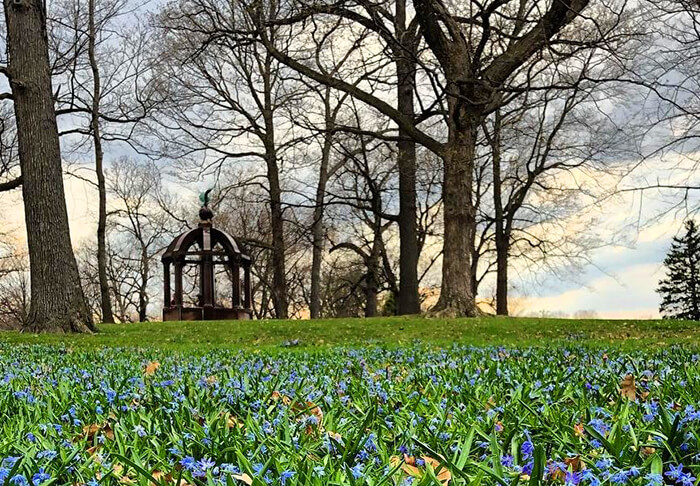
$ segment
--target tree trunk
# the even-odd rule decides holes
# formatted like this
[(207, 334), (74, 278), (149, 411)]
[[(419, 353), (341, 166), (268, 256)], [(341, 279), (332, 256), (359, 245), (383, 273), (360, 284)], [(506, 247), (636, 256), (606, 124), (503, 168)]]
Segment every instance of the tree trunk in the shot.
[[(399, 136), (397, 161), (399, 172), (399, 216), (398, 220), (400, 241), (398, 315), (420, 314), (420, 303), (418, 283), (418, 261), (419, 255), (417, 229), (416, 176), (416, 144), (405, 130), (399, 128)], [(405, 32), (406, 10), (405, 0), (398, 0), (396, 8), (396, 36), (402, 44), (401, 52), (396, 53), (397, 85), (397, 110), (411, 119), (415, 118), (413, 92), (414, 94), (416, 65), (413, 57), (412, 41)]]
[(494, 196), (495, 238), (497, 266), (496, 291), (496, 311), (497, 315), (508, 316), (508, 268), (509, 236), (505, 229), (505, 221), (503, 207), (502, 190), (501, 169), (501, 119), (500, 110), (497, 110), (494, 116), (494, 130), (492, 139), (493, 185)]
[(324, 211), (325, 189), (327, 181), (327, 169), (322, 161), (319, 182), (317, 188), (313, 218), (312, 229), (312, 258), (311, 279), (310, 302), (310, 319), (316, 319), (321, 317), (321, 267), (323, 259), (324, 241), (324, 227), (323, 223)]
[(475, 228), (475, 210), (473, 206), (472, 187), (477, 134), (479, 120), (459, 103), (459, 96), (448, 96), (448, 105), (450, 115), (448, 125), (448, 141), (443, 158), (444, 167), (443, 186), (443, 203), (444, 235), (442, 269), (442, 285), (439, 299), (433, 310), (440, 315), (451, 316), (475, 316), (477, 312), (473, 284), (470, 275), (471, 251)]
[(331, 156), (333, 137), (332, 131), (335, 126), (335, 116), (330, 106), (330, 88), (326, 88), (324, 103), (325, 103), (325, 124), (326, 132), (324, 136), (319, 173), (319, 179), (316, 191), (312, 228), (312, 258), (310, 304), (310, 319), (316, 319), (321, 317), (321, 266), (323, 261), (324, 239), (325, 235), (324, 226), (325, 198), (326, 188), (329, 176), (329, 165)]
[(496, 311), (497, 315), (508, 316), (508, 273), (509, 237), (502, 229), (496, 231), (496, 247), (497, 269), (496, 296)]
[(381, 220), (375, 226), (375, 234), (371, 252), (366, 261), (367, 269), (365, 295), (366, 299), (365, 308), (365, 317), (374, 317), (378, 315), (378, 290), (380, 278), (379, 277), (379, 270), (381, 242)]
[(147, 290), (150, 276), (150, 268), (147, 247), (143, 246), (141, 254), (141, 284), (139, 290), (139, 322), (146, 322), (148, 318), (147, 312), (148, 300), (149, 302)]
[(267, 177), (269, 186), (272, 247), (271, 263), (273, 272), (272, 279), (272, 299), (277, 319), (288, 319), (288, 303), (285, 260), (285, 248), (284, 227), (282, 203), (282, 194), (279, 176), (279, 168), (277, 156), (277, 149), (275, 139), (274, 104), (272, 100), (272, 69), (273, 58), (268, 54), (265, 59), (263, 74), (264, 92), (264, 105), (262, 111), (265, 127), (263, 143), (265, 148), (265, 156), (267, 167)]
[(114, 320), (110, 292), (110, 287), (107, 275), (106, 232), (106, 187), (103, 166), (103, 152), (99, 121), (99, 116), (101, 92), (100, 77), (95, 51), (96, 38), (95, 15), (95, 0), (89, 0), (88, 11), (88, 27), (89, 31), (88, 48), (88, 53), (93, 79), (93, 86), (91, 116), (91, 128), (94, 148), (95, 166), (98, 188), (98, 209), (97, 246), (98, 276), (100, 291), (100, 298), (102, 317), (102, 322), (113, 324)]
[(279, 171), (276, 158), (273, 147), (271, 153), (268, 149), (267, 174), (270, 193), (271, 227), (272, 239), (272, 252), (271, 259), (273, 270), (272, 287), (272, 297), (277, 319), (288, 319), (288, 302), (286, 281), (284, 227), (281, 194), (281, 188), (279, 180)]
[(81, 286), (76, 262), (71, 243), (62, 174), (62, 165), (56, 118), (52, 95), (44, 4), (36, 0), (5, 0), (4, 5), (6, 24), (10, 82), (13, 94), (18, 137), (20, 163), (23, 180), (23, 195), (30, 262), (31, 286), (31, 304), (28, 329), (32, 331), (83, 332), (96, 331)]

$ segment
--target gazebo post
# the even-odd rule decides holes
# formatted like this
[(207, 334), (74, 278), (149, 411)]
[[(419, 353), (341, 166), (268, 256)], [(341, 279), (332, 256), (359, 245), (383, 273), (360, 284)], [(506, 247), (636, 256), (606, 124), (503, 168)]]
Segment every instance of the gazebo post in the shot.
[(175, 295), (174, 299), (176, 307), (182, 307), (183, 298), (182, 279), (182, 269), (183, 263), (179, 261), (176, 261), (174, 267), (175, 265), (175, 271), (174, 275), (175, 283)]
[(250, 262), (245, 262), (244, 265), (244, 308), (249, 311), (252, 307), (251, 282), (250, 266)]
[(232, 261), (230, 265), (231, 270), (232, 292), (232, 307), (235, 309), (241, 307), (240, 284), (240, 268), (237, 262)]
[(170, 261), (165, 261), (163, 267), (164, 265), (164, 307), (170, 307), (171, 301), (170, 275)]

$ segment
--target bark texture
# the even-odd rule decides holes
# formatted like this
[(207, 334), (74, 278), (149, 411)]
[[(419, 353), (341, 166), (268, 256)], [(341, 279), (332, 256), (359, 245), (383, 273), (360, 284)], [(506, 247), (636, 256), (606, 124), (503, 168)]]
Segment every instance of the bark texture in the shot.
[[(416, 179), (416, 143), (405, 130), (399, 128), (399, 136), (397, 160), (399, 172), (399, 215), (398, 219), (400, 242), (398, 310), (398, 315), (420, 314), (420, 306), (418, 272), (418, 264), (419, 254), (417, 228)], [(396, 35), (400, 45), (395, 50), (397, 77), (397, 110), (410, 119), (415, 119), (414, 96), (416, 69), (415, 53), (416, 37), (408, 34), (406, 23), (406, 0), (397, 0), (395, 23)]]
[(31, 286), (31, 301), (28, 331), (83, 332), (96, 331), (81, 287), (77, 266), (71, 244), (62, 175), (61, 157), (56, 118), (52, 95), (44, 4), (38, 0), (5, 0), (4, 5), (9, 56), (9, 70), (18, 135), (19, 155), (23, 181), (23, 195), (30, 262)]

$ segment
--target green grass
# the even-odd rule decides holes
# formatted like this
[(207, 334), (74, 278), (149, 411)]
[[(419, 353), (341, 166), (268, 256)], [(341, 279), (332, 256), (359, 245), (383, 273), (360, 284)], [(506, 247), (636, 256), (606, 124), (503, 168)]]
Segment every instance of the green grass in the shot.
[(477, 345), (548, 345), (556, 343), (613, 344), (631, 348), (679, 343), (700, 345), (700, 323), (688, 321), (580, 320), (529, 318), (501, 318), (445, 319), (410, 317), (365, 319), (332, 319), (312, 321), (238, 321), (146, 323), (99, 325), (100, 332), (94, 335), (81, 335), (31, 334), (8, 331), (0, 331), (0, 342), (15, 343), (58, 344), (80, 347), (133, 347), (166, 348), (176, 350), (204, 350), (210, 348), (268, 348), (282, 346), (286, 341), (299, 340), (299, 348), (306, 349), (338, 345), (353, 346), (376, 344), (395, 346), (410, 344), (416, 341), (443, 346), (455, 343)]

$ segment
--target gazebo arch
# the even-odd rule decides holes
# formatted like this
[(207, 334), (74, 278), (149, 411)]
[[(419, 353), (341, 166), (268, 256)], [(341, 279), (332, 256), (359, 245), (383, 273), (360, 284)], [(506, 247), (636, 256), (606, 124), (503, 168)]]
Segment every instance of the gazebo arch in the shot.
[[(212, 212), (204, 206), (200, 212), (202, 220), (197, 227), (181, 234), (172, 241), (162, 256), (164, 275), (164, 300), (163, 321), (249, 319), (252, 315), (251, 270), (251, 258), (242, 252), (234, 238), (221, 230), (214, 228), (211, 222)], [(232, 285), (231, 307), (217, 305), (215, 298), (215, 271), (217, 266), (223, 266), (230, 272)], [(198, 265), (199, 292), (197, 305), (183, 305), (183, 269), (188, 265)], [(174, 288), (171, 290), (171, 268), (173, 266)], [(243, 280), (241, 289), (241, 269), (243, 273)]]

